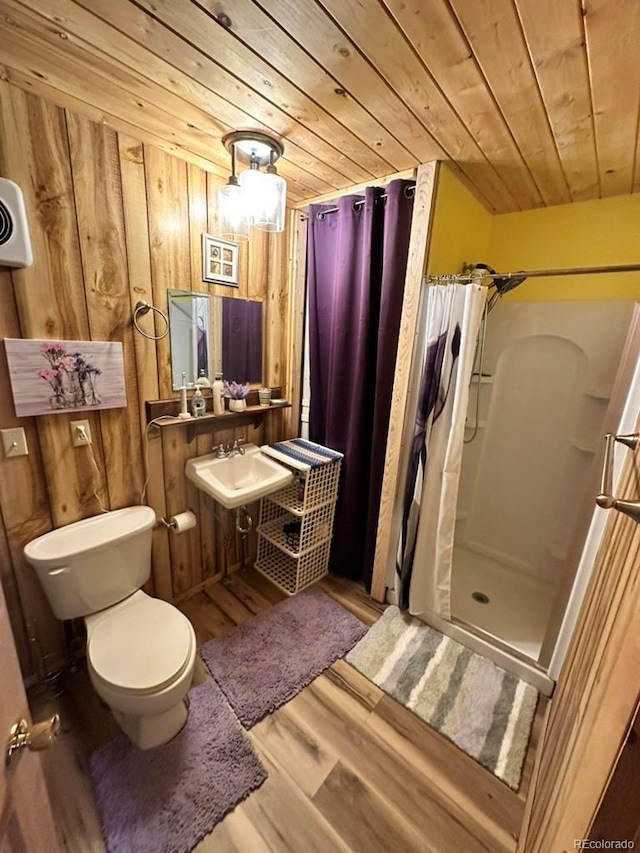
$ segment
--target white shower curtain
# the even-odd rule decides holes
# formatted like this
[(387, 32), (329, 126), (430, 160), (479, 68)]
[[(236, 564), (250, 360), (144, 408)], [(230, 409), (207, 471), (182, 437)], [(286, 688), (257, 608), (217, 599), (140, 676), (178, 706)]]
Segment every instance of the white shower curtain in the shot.
[(429, 611), (450, 620), (451, 571), (457, 498), (464, 439), (464, 430), (477, 336), (485, 303), (486, 289), (478, 285), (432, 285), (428, 291), (426, 336), (417, 410), (415, 414), (412, 444), (404, 493), (402, 530), (397, 554), (395, 591), (400, 606), (417, 616)]

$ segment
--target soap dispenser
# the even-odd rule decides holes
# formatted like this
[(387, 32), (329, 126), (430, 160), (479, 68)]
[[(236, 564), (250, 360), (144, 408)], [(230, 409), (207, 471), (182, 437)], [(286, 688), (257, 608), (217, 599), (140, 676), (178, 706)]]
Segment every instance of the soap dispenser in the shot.
[(224, 400), (223, 396), (224, 386), (221, 373), (217, 373), (212, 386), (213, 406), (213, 410), (214, 414), (219, 415), (223, 414), (225, 410)]
[(206, 414), (206, 402), (199, 387), (197, 387), (191, 402), (191, 409), (194, 417), (199, 417)]
[(199, 370), (199, 375), (194, 384), (196, 388), (211, 388), (211, 383), (209, 379), (206, 375), (204, 369)]

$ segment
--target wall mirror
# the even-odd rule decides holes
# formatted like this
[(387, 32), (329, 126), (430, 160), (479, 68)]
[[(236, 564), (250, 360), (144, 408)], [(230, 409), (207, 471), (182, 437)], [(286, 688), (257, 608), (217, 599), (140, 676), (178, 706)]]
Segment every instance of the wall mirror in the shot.
[(212, 382), (216, 373), (222, 373), (225, 379), (241, 382), (262, 383), (263, 345), (263, 309), (260, 301), (231, 298), (180, 290), (168, 290), (172, 378), (172, 389), (177, 390), (182, 386), (182, 372), (186, 373), (188, 386), (192, 386), (202, 370)]

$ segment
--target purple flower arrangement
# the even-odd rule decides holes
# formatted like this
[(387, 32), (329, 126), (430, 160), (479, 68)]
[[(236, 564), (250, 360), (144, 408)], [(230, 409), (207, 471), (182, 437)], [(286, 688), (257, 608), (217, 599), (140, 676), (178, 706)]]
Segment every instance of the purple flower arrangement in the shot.
[(37, 371), (38, 377), (49, 383), (54, 393), (50, 400), (52, 408), (76, 408), (80, 406), (95, 406), (101, 404), (101, 399), (97, 393), (96, 386), (96, 380), (102, 371), (85, 360), (81, 352), (67, 353), (63, 344), (44, 342), (41, 347), (41, 354), (49, 363), (49, 367)]
[(236, 400), (244, 400), (247, 396), (249, 392), (249, 383), (240, 383), (233, 381), (230, 382), (225, 380), (223, 383), (223, 396), (229, 399)]

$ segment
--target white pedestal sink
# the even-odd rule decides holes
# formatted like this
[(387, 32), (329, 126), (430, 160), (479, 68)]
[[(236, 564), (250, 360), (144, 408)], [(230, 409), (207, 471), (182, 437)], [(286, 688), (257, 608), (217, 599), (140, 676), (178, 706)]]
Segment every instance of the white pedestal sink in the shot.
[(284, 487), (294, 478), (290, 470), (261, 452), (260, 448), (252, 444), (243, 445), (244, 454), (237, 454), (224, 458), (217, 458), (214, 453), (188, 460), (185, 467), (186, 478), (229, 510), (255, 501)]

